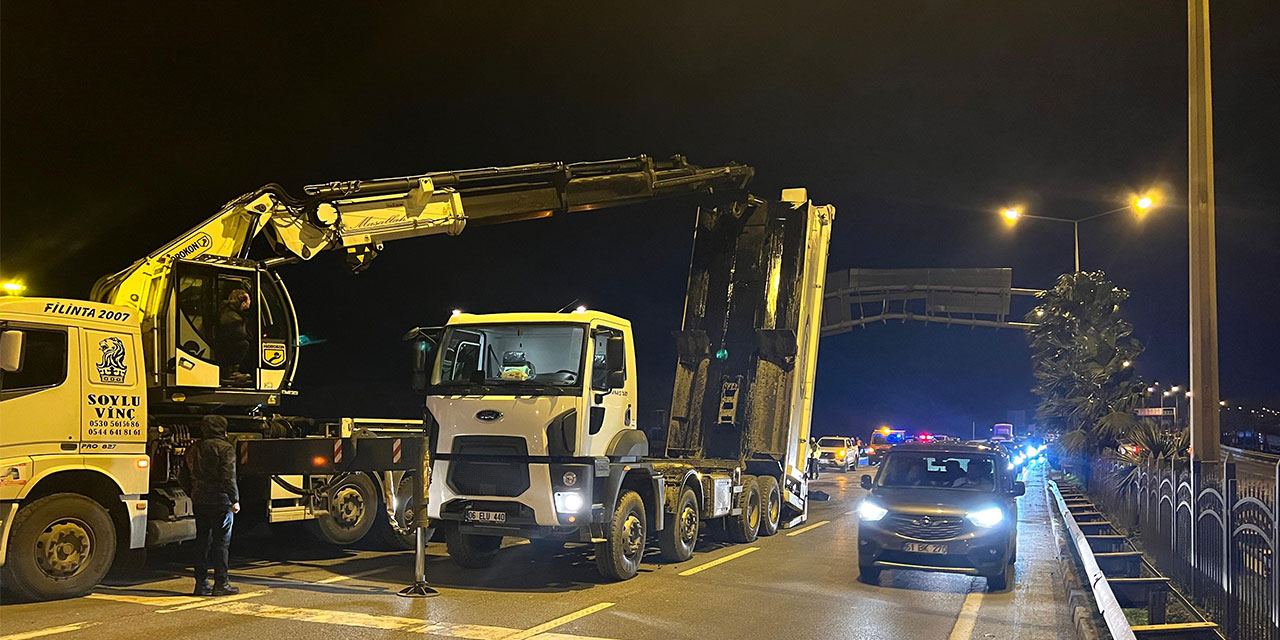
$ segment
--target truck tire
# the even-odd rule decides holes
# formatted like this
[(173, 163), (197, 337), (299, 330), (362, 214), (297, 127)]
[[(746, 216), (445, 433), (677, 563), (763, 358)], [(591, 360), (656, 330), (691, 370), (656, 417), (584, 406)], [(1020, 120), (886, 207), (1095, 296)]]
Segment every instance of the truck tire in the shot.
[[(406, 534), (398, 533), (392, 525), (385, 509), (385, 504), (379, 501), (377, 506), (378, 512), (372, 530), (380, 547), (390, 550), (401, 551), (414, 549), (416, 545), (416, 533), (412, 530)], [(405, 475), (400, 481), (395, 492), (399, 503), (395, 509), (396, 518), (402, 526), (410, 526), (414, 523), (417, 513), (412, 500), (412, 483), (415, 476), (411, 473)]]
[(761, 501), (759, 487), (755, 476), (743, 476), (743, 489), (736, 504), (740, 511), (739, 515), (725, 516), (725, 525), (730, 541), (737, 543), (749, 543), (756, 540), (761, 518)]
[(669, 563), (685, 562), (691, 558), (698, 539), (699, 517), (700, 512), (697, 497), (693, 489), (686, 487), (681, 493), (674, 515), (670, 515), (663, 530), (659, 531), (658, 536), (662, 559)]
[(621, 492), (606, 531), (606, 542), (597, 543), (595, 548), (597, 568), (601, 575), (607, 579), (619, 581), (627, 580), (637, 575), (646, 544), (647, 528), (645, 509), (642, 499), (635, 491), (628, 490)]
[(311, 521), (311, 526), (316, 535), (323, 541), (340, 546), (352, 545), (360, 540), (371, 530), (376, 519), (379, 502), (378, 493), (372, 480), (366, 474), (358, 473), (345, 477), (329, 490), (329, 512)]
[(770, 476), (757, 476), (757, 482), (761, 498), (761, 516), (758, 532), (760, 536), (771, 536), (776, 534), (779, 527), (782, 508), (780, 490), (777, 480)]
[(455, 523), (449, 525), (446, 530), (446, 544), (447, 550), (452, 560), (461, 567), (471, 569), (484, 568), (491, 565), (495, 556), (501, 545), (502, 536), (492, 536), (468, 534), (462, 533)]
[(82, 596), (98, 585), (110, 569), (116, 552), (117, 532), (108, 511), (92, 499), (77, 494), (54, 494), (36, 500), (20, 508), (13, 522), (6, 564), (3, 568), (3, 585), (21, 600), (52, 600)]

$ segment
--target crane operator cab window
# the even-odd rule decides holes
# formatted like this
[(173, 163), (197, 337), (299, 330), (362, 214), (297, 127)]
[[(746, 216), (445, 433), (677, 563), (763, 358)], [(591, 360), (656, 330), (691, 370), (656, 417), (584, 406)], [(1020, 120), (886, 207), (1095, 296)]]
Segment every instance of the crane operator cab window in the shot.
[(251, 270), (235, 270), (230, 272), (210, 266), (195, 264), (184, 264), (179, 267), (173, 301), (176, 329), (175, 360), (170, 366), (178, 386), (217, 387), (253, 387), (260, 333), (257, 313), (257, 273)]
[(221, 386), (248, 386), (254, 378), (249, 372), (254, 370), (256, 362), (253, 346), (253, 338), (257, 332), (256, 314), (253, 303), (252, 287), (247, 279), (237, 278), (219, 278), (219, 303), (217, 311), (216, 343), (215, 360), (219, 366)]

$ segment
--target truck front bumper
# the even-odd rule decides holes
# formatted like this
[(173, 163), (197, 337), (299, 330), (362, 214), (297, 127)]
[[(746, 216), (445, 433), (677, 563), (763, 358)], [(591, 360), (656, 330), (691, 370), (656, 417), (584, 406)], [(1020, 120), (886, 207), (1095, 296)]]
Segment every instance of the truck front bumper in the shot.
[[(586, 524), (604, 522), (605, 506), (596, 501), (594, 463), (578, 463), (528, 462), (515, 463), (527, 466), (527, 488), (506, 486), (487, 485), (482, 481), (455, 479), (451, 473), (455, 459), (434, 459), (432, 463), (432, 481), (429, 486), (428, 518), (457, 522), (487, 530), (521, 531), (535, 534), (526, 537), (544, 537), (546, 531), (578, 528)], [(477, 514), (501, 514), (500, 521), (479, 521)], [(568, 509), (566, 503), (579, 506), (575, 509)], [(565, 479), (573, 479), (572, 485), (566, 483)], [(494, 495), (503, 492), (517, 495)], [(572, 494), (575, 498), (565, 499)]]

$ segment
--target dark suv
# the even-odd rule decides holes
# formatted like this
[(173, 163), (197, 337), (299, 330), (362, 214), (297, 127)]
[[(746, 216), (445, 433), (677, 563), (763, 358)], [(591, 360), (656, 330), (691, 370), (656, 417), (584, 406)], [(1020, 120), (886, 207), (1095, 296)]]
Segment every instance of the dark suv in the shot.
[(876, 584), (881, 570), (887, 568), (951, 572), (986, 576), (989, 590), (1006, 590), (1013, 581), (1018, 517), (1016, 498), (1026, 493), (1024, 483), (1016, 480), (1016, 470), (1002, 450), (986, 445), (953, 443), (931, 444), (906, 443), (890, 449), (874, 480), (868, 474), (861, 477), (862, 487), (872, 490), (859, 506), (859, 564), (863, 581)]

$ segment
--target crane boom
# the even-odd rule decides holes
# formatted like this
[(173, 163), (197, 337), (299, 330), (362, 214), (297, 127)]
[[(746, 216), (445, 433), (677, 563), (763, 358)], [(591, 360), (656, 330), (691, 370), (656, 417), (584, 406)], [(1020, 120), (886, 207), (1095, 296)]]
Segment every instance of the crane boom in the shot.
[[(338, 181), (306, 186), (300, 198), (273, 183), (228, 202), (214, 215), (118, 273), (99, 279), (91, 292), (92, 299), (139, 310), (152, 387), (168, 398), (173, 389), (194, 387), (230, 391), (220, 379), (216, 329), (219, 302), (231, 291), (242, 289), (266, 296), (257, 303), (287, 320), (264, 323), (260, 317), (253, 350), (259, 354), (252, 393), (236, 388), (245, 405), (259, 402), (263, 393), (273, 395), (288, 388), (293, 373), (296, 326), (291, 302), (272, 268), (286, 262), (306, 261), (323, 252), (342, 250), (354, 271), (365, 269), (387, 241), (441, 234), (456, 235), (469, 225), (495, 224), (546, 217), (558, 213), (596, 210), (669, 197), (741, 198), (754, 174), (752, 167), (732, 163), (713, 167), (692, 166), (682, 155), (663, 160), (642, 156), (613, 160), (576, 163), (555, 162), (427, 173), (393, 178)], [(264, 235), (274, 255), (260, 260), (250, 256), (256, 237)]]

